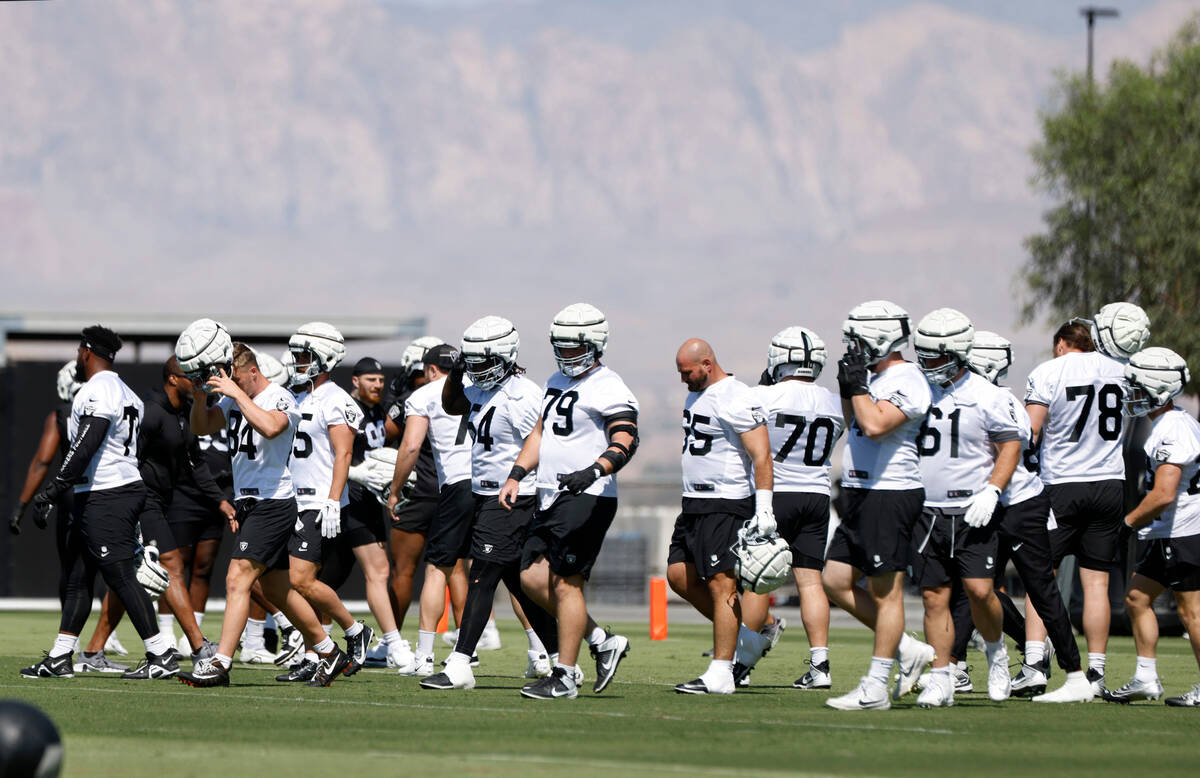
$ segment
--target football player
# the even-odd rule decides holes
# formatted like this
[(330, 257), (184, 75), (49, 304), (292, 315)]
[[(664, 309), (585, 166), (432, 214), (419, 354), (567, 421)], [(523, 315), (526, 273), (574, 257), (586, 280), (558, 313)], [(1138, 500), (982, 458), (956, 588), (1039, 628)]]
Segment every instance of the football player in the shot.
[[(848, 433), (842, 480), (845, 509), (829, 548), (822, 580), (829, 598), (876, 632), (870, 669), (851, 693), (826, 700), (828, 706), (845, 710), (887, 709), (892, 704), (886, 688), (897, 657), (900, 665), (894, 695), (897, 699), (907, 693), (934, 655), (933, 647), (905, 635), (902, 579), (909, 562), (910, 533), (923, 508), (924, 497), (916, 442), (931, 403), (931, 390), (922, 372), (899, 353), (911, 341), (910, 316), (896, 304), (886, 301), (869, 301), (852, 309), (842, 327), (847, 350), (839, 365), (838, 381)], [(865, 589), (855, 583), (865, 574), (869, 583)]]
[[(1053, 567), (1057, 568), (1066, 555), (1076, 556), (1084, 599), (1083, 626), (1088, 648), (1087, 678), (1098, 696), (1102, 691), (1111, 612), (1108, 592), (1109, 570), (1116, 560), (1121, 520), (1124, 514), (1124, 462), (1122, 450), (1122, 384), (1124, 362), (1149, 339), (1149, 321), (1142, 309), (1130, 303), (1114, 303), (1104, 306), (1090, 325), (1075, 319), (1061, 326), (1053, 337), (1054, 358), (1036, 367), (1028, 377), (1025, 401), (1035, 440), (1039, 441), (1040, 474), (1048, 492), (1056, 527), (1050, 533)], [(1046, 631), (1034, 613), (1027, 628), (1031, 644), (1045, 638)], [(1034, 656), (1026, 655), (1026, 664), (1035, 664), (1037, 648)]]
[[(1124, 517), (1125, 526), (1138, 532), (1138, 538), (1146, 544), (1132, 578), (1126, 601), (1132, 624), (1137, 656), (1133, 680), (1116, 690), (1103, 690), (1104, 700), (1125, 703), (1140, 699), (1157, 700), (1164, 692), (1156, 671), (1157, 618), (1152, 603), (1167, 587), (1172, 590), (1195, 656), (1200, 665), (1200, 423), (1188, 413), (1175, 407), (1172, 399), (1182, 393), (1191, 379), (1186, 361), (1168, 348), (1151, 347), (1134, 354), (1124, 368), (1123, 401), (1126, 412), (1133, 417), (1147, 416), (1153, 424), (1145, 444), (1147, 495)], [(1166, 699), (1167, 706), (1200, 707), (1200, 682), (1184, 694)]]
[(72, 656), (78, 645), (78, 635), (90, 614), (94, 573), (97, 566), (108, 587), (122, 600), (146, 649), (145, 663), (121, 677), (144, 679), (169, 677), (179, 672), (171, 641), (159, 632), (151, 598), (144, 585), (159, 593), (166, 589), (165, 571), (141, 551), (136, 524), (145, 499), (145, 488), (137, 466), (139, 421), (144, 417), (144, 405), (111, 368), (122, 342), (115, 332), (98, 324), (83, 329), (77, 353), (76, 379), (84, 383), (73, 400), (67, 435), (73, 441), (57, 475), (33, 498), (37, 523), (44, 524), (50, 511), (71, 490), (75, 495), (66, 545), (77, 550), (66, 582), (59, 633), (46, 658), (20, 672), (27, 678), (73, 678)]
[(683, 482), (682, 511), (676, 520), (669, 550), (667, 577), (672, 589), (712, 622), (714, 653), (707, 670), (696, 679), (676, 685), (675, 691), (688, 694), (731, 694), (736, 690), (733, 669), (734, 655), (740, 641), (760, 642), (762, 636), (742, 625), (733, 547), (741, 530), (754, 537), (770, 536), (777, 529), (772, 507), (773, 473), (771, 450), (764, 411), (747, 385), (723, 371), (709, 343), (690, 338), (677, 350), (676, 367), (689, 392), (683, 410), (682, 478)]
[[(287, 546), (298, 518), (296, 492), (288, 465), (300, 413), (292, 393), (268, 381), (258, 369), (255, 353), (243, 343), (232, 344), (224, 327), (208, 318), (190, 324), (175, 346), (180, 365), (194, 383), (190, 424), (195, 435), (212, 435), (224, 426), (229, 432), (237, 513), (229, 525), (235, 536), (235, 546), (226, 577), (226, 606), (218, 651), (211, 659), (199, 659), (191, 673), (180, 673), (182, 682), (197, 687), (229, 686), (232, 657), (247, 620), (252, 583), (260, 579), (265, 596), (281, 607), (321, 658), (320, 667), (308, 685), (326, 686), (349, 664), (349, 658), (325, 635), (310, 606), (289, 584)], [(222, 394), (214, 407), (206, 406), (206, 392)]]
[(636, 451), (638, 401), (615, 372), (600, 363), (609, 337), (609, 324), (601, 311), (588, 303), (575, 303), (557, 313), (550, 328), (550, 339), (558, 369), (545, 383), (540, 419), (527, 437), (499, 495), (502, 506), (517, 504), (522, 480), (536, 468), (537, 503), (534, 518), (522, 550), (521, 588), (536, 602), (557, 619), (559, 656), (550, 674), (521, 688), (522, 696), (537, 699), (574, 698), (578, 696), (578, 650), (585, 638), (596, 661), (597, 677), (592, 691), (601, 692), (611, 681), (629, 646), (627, 638), (599, 627), (588, 614), (583, 589), (617, 510), (616, 474)]
[[(347, 478), (355, 438), (363, 418), (356, 402), (332, 380), (330, 373), (346, 355), (342, 333), (326, 322), (315, 321), (301, 325), (288, 341), (295, 368), (291, 385), (296, 392), (300, 421), (296, 428), (290, 467), (297, 495), (298, 518), (288, 545), (290, 585), (320, 612), (331, 616), (343, 629), (350, 663), (336, 672), (353, 675), (364, 663), (366, 649), (374, 635), (372, 628), (353, 618), (331, 586), (316, 578), (327, 551), (342, 529), (342, 511), (348, 504)], [(321, 674), (323, 664), (308, 661), (286, 676), (289, 681), (311, 680)], [(377, 597), (367, 602), (376, 606), (387, 605), (382, 616), (391, 627), (390, 605)]]
[[(828, 655), (829, 602), (821, 583), (830, 517), (830, 461), (834, 446), (845, 427), (839, 398), (828, 390), (815, 384), (827, 359), (824, 342), (814, 331), (801, 327), (789, 327), (774, 335), (768, 348), (766, 382), (752, 389), (765, 414), (773, 459), (774, 486), (773, 509), (779, 533), (790, 544), (793, 572), (799, 594), (803, 624), (810, 644), (809, 670), (792, 684), (797, 689), (830, 689), (831, 673)], [(742, 592), (742, 622), (752, 631), (764, 627), (768, 596)], [(753, 666), (754, 653), (742, 657), (741, 647), (754, 645), (753, 639), (741, 641), (735, 679), (741, 670)], [(769, 649), (770, 638), (758, 641), (758, 648)]]
[[(445, 663), (444, 671), (421, 680), (421, 687), (433, 689), (471, 689), (476, 683), (469, 663), (490, 617), (496, 589), (501, 579), (519, 601), (519, 609), (537, 628), (528, 627), (530, 669), (526, 674), (537, 678), (539, 662), (549, 672), (548, 654), (557, 650), (557, 626), (547, 613), (526, 596), (520, 585), (520, 562), (523, 543), (532, 517), (535, 500), (534, 476), (528, 475), (522, 480), (515, 503), (503, 505), (496, 499), (525, 441), (540, 417), (540, 387), (524, 376), (524, 369), (518, 365), (519, 335), (511, 321), (494, 315), (477, 320), (464, 333), (460, 351), (463, 361), (452, 369), (442, 388), (442, 404), (446, 414), (464, 416), (472, 443), (471, 482), (475, 512), (469, 555), (472, 560), (468, 576), (469, 588), (455, 647)], [(472, 384), (463, 387), (464, 371)]]
[(988, 695), (994, 702), (1009, 698), (1011, 681), (1002, 629), (1002, 608), (993, 588), (998, 548), (996, 527), (990, 526), (1002, 492), (1006, 489), (1021, 457), (1019, 420), (1010, 410), (1009, 394), (969, 370), (969, 357), (974, 341), (974, 329), (968, 317), (953, 308), (940, 308), (925, 316), (918, 325), (914, 340), (920, 368), (932, 388), (932, 406), (917, 443), (925, 495), (924, 508), (912, 535), (911, 577), (922, 592), (925, 615), (925, 635), (936, 651), (929, 680), (916, 700), (920, 708), (953, 706), (955, 689), (950, 662), (955, 635), (950, 610), (952, 582), (960, 582), (968, 597), (974, 622), (983, 637), (988, 664)]
[(405, 427), (390, 488), (389, 510), (393, 512), (399, 503), (401, 490), (418, 461), (420, 451), (427, 434), (432, 447), (440, 490), (436, 511), (425, 548), (426, 564), (425, 577), (420, 599), (418, 642), (415, 667), (408, 674), (424, 677), (434, 674), (434, 642), (437, 624), (444, 610), (447, 580), (455, 567), (468, 553), (475, 506), (471, 491), (471, 444), (468, 437), (466, 416), (452, 416), (442, 408), (442, 386), (458, 359), (458, 351), (447, 343), (430, 348), (424, 358), (424, 370), (428, 381), (405, 400)]

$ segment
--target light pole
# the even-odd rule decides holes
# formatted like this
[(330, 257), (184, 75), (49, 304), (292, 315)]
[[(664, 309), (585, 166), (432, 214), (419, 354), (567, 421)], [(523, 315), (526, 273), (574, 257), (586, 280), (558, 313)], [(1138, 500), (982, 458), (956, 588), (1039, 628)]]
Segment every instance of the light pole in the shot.
[(1114, 18), (1119, 16), (1119, 11), (1114, 8), (1103, 8), (1088, 6), (1080, 9), (1080, 14), (1087, 19), (1087, 72), (1089, 81), (1093, 81), (1093, 36), (1096, 18)]
[[(1087, 21), (1087, 73), (1089, 84), (1094, 84), (1093, 65), (1093, 38), (1096, 18), (1114, 18), (1120, 15), (1116, 8), (1103, 8), (1092, 6), (1088, 6), (1080, 9), (1080, 13)], [(1088, 225), (1088, 240), (1086, 246), (1081, 282), (1085, 310), (1092, 311), (1087, 274), (1091, 264), (1092, 247), (1091, 242), (1091, 233), (1094, 216), (1094, 209), (1090, 194), (1087, 203)]]

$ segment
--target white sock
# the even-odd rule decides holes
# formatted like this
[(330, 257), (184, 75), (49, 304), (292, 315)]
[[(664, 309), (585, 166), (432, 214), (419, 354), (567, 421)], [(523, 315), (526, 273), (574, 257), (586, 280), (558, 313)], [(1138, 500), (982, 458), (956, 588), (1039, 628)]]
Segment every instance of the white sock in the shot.
[(264, 632), (264, 621), (252, 619), (248, 619), (245, 628), (242, 639), (244, 650), (254, 650), (265, 649)]
[(985, 642), (985, 653), (989, 665), (994, 664), (998, 659), (1002, 658), (1007, 665), (1007, 655), (1006, 646), (1003, 637), (993, 642)]
[(1027, 641), (1025, 644), (1025, 656), (1024, 663), (1028, 665), (1036, 665), (1043, 661), (1046, 655), (1045, 648), (1045, 643), (1042, 641)]
[(497, 629), (496, 623), (494, 619), (489, 619), (485, 626), (485, 630), (492, 631), (496, 631)]
[(868, 677), (878, 681), (885, 686), (889, 683), (891, 674), (895, 661), (893, 658), (885, 658), (872, 656)]
[(1081, 680), (1085, 680), (1086, 677), (1084, 671), (1080, 670), (1066, 673), (1066, 682), (1076, 681)]
[(416, 653), (422, 656), (432, 656), (434, 652), (434, 641), (437, 633), (431, 631), (418, 630), (418, 647)]
[(304, 651), (304, 660), (307, 661), (315, 662), (319, 660), (319, 657), (316, 652), (311, 650)]
[(1094, 670), (1102, 675), (1105, 673), (1106, 659), (1106, 653), (1096, 653), (1088, 652), (1088, 667), (1090, 670)]
[(1137, 658), (1135, 674), (1134, 678), (1141, 681), (1150, 682), (1157, 680), (1156, 662), (1156, 658), (1150, 658), (1139, 656)]
[(447, 663), (456, 662), (469, 666), (471, 657), (456, 650), (451, 653), (447, 659)]
[(202, 612), (192, 612), (197, 625), (197, 627), (201, 627), (205, 614)]
[(555, 668), (562, 668), (563, 672), (561, 675), (563, 683), (570, 688), (574, 688), (576, 686), (575, 682), (574, 667), (555, 662)]
[(293, 627), (289, 619), (281, 612), (273, 614), (268, 614), (267, 619), (273, 619), (277, 627), (281, 629), (288, 629)]
[(957, 669), (963, 672), (967, 672), (967, 665), (965, 661), (960, 660), (956, 664)]
[(818, 665), (828, 661), (828, 646), (824, 647), (810, 647), (810, 660), (812, 665)]
[(326, 655), (333, 651), (337, 647), (332, 638), (327, 636), (313, 647), (315, 652), (320, 655)]
[(345, 637), (350, 638), (354, 637), (361, 633), (365, 627), (363, 623), (355, 620), (352, 625), (344, 630)]
[(393, 630), (383, 634), (380, 639), (382, 643), (390, 648), (393, 647), (399, 647), (401, 638), (399, 630)]
[(714, 660), (710, 660), (710, 665), (700, 678), (704, 679), (718, 682), (728, 683), (732, 683), (733, 679), (732, 670), (732, 660)]
[(232, 658), (228, 656), (219, 653), (213, 656), (213, 660), (227, 670), (231, 668), (232, 664)]
[(950, 673), (950, 666), (948, 665), (943, 667), (931, 667), (930, 671), (932, 675), (949, 677)]
[(70, 654), (77, 650), (79, 640), (78, 636), (63, 633), (59, 633), (56, 638), (52, 647), (49, 652), (50, 658), (56, 658)]
[(160, 655), (169, 650), (173, 649), (175, 646), (174, 636), (167, 633), (160, 632), (143, 641), (147, 652), (156, 655)]
[(158, 614), (157, 618), (160, 632), (169, 635), (174, 639), (174, 634), (173, 630), (175, 618), (173, 614)]
[(331, 635), (332, 629), (332, 622), (327, 624), (322, 624), (322, 628), (327, 636)]
[(604, 629), (598, 626), (590, 633), (587, 639), (589, 645), (594, 646), (598, 645), (606, 639), (606, 633)]
[(931, 680), (940, 683), (943, 689), (953, 695), (953, 683), (951, 679), (950, 666), (949, 665), (942, 667), (934, 667), (930, 668)]
[(525, 630), (528, 641), (529, 651), (535, 652), (541, 654), (547, 653), (544, 645), (533, 629)]

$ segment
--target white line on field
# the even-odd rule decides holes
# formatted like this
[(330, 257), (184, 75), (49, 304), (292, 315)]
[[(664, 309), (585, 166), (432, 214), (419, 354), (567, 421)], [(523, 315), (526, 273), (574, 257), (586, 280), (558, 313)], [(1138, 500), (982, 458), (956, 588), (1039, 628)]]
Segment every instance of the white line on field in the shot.
[[(71, 691), (102, 693), (163, 696), (161, 695), (242, 699), (260, 701), (313, 703), (438, 711), (475, 711), (514, 714), (528, 714), (536, 710), (536, 703), (523, 708), (506, 708), (482, 706), (442, 705), (300, 697), (242, 694), (229, 692), (149, 691), (130, 689), (107, 689), (75, 686)], [(750, 719), (710, 718), (571, 709), (564, 706), (555, 708), (556, 715), (568, 715), (687, 722), (777, 726), (795, 728), (899, 732), (947, 735), (962, 734), (955, 730), (934, 728), (824, 722), (793, 721), (773, 719)], [(0, 689), (12, 688), (30, 689), (30, 680), (22, 684), (0, 684)], [(62, 681), (52, 682), (57, 686)]]

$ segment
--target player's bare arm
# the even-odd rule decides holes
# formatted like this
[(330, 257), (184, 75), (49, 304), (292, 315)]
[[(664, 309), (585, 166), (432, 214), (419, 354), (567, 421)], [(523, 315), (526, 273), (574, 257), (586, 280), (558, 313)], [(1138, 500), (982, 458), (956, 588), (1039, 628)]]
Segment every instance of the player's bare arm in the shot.
[(1040, 440), (1041, 432), (1048, 416), (1048, 407), (1038, 403), (1028, 403), (1025, 407), (1031, 421), (1032, 436), (1031, 439), (1035, 444)]
[[(543, 428), (542, 420), (539, 419), (525, 441), (514, 465), (513, 471), (503, 485), (498, 496), (499, 503), (507, 509), (511, 510), (518, 497), (520, 480), (529, 472), (537, 468)], [(515, 478), (514, 475), (520, 475), (522, 478)]]
[(400, 493), (415, 466), (421, 447), (429, 428), (429, 419), (423, 416), (415, 415), (407, 418), (404, 427), (404, 434), (398, 451), (388, 503), (389, 512), (393, 510), (400, 499)]
[(288, 417), (282, 410), (260, 408), (247, 393), (222, 369), (217, 376), (208, 379), (207, 386), (234, 401), (242, 413), (245, 420), (254, 430), (267, 439), (274, 439), (288, 428)]
[(1124, 517), (1125, 524), (1132, 529), (1136, 530), (1149, 524), (1175, 502), (1183, 470), (1181, 466), (1169, 463), (1161, 463), (1155, 471), (1153, 487), (1135, 508)]
[(996, 452), (996, 457), (989, 483), (995, 486), (1002, 492), (1008, 485), (1020, 461), (1021, 455), (1021, 444), (1019, 439), (995, 444)]
[(740, 434), (740, 438), (745, 449), (752, 459), (754, 470), (755, 490), (772, 490), (774, 481), (773, 474), (773, 461), (770, 448), (769, 434), (764, 424)]
[(456, 366), (449, 373), (443, 385), (441, 399), (443, 410), (450, 415), (465, 415), (470, 409), (470, 405), (465, 395), (462, 382), (464, 369), (460, 366)]
[(27, 472), (26, 479), (19, 500), (22, 505), (29, 503), (47, 476), (57, 451), (59, 443), (59, 435), (55, 415), (52, 411), (47, 417), (43, 426), (42, 435)]
[(873, 401), (869, 394), (861, 394), (853, 397), (849, 402), (852, 408), (852, 419), (870, 440), (882, 440), (906, 422), (908, 418), (901, 409), (886, 400)]
[(352, 457), (355, 432), (348, 424), (337, 424), (328, 428), (330, 443), (333, 453), (333, 469), (331, 486), (329, 494), (329, 500), (340, 500), (347, 481), (349, 467)]
[(220, 409), (215, 407), (207, 407), (207, 395), (201, 388), (193, 388), (191, 409), (189, 419), (192, 432), (198, 436), (215, 434), (225, 426), (224, 416)]

